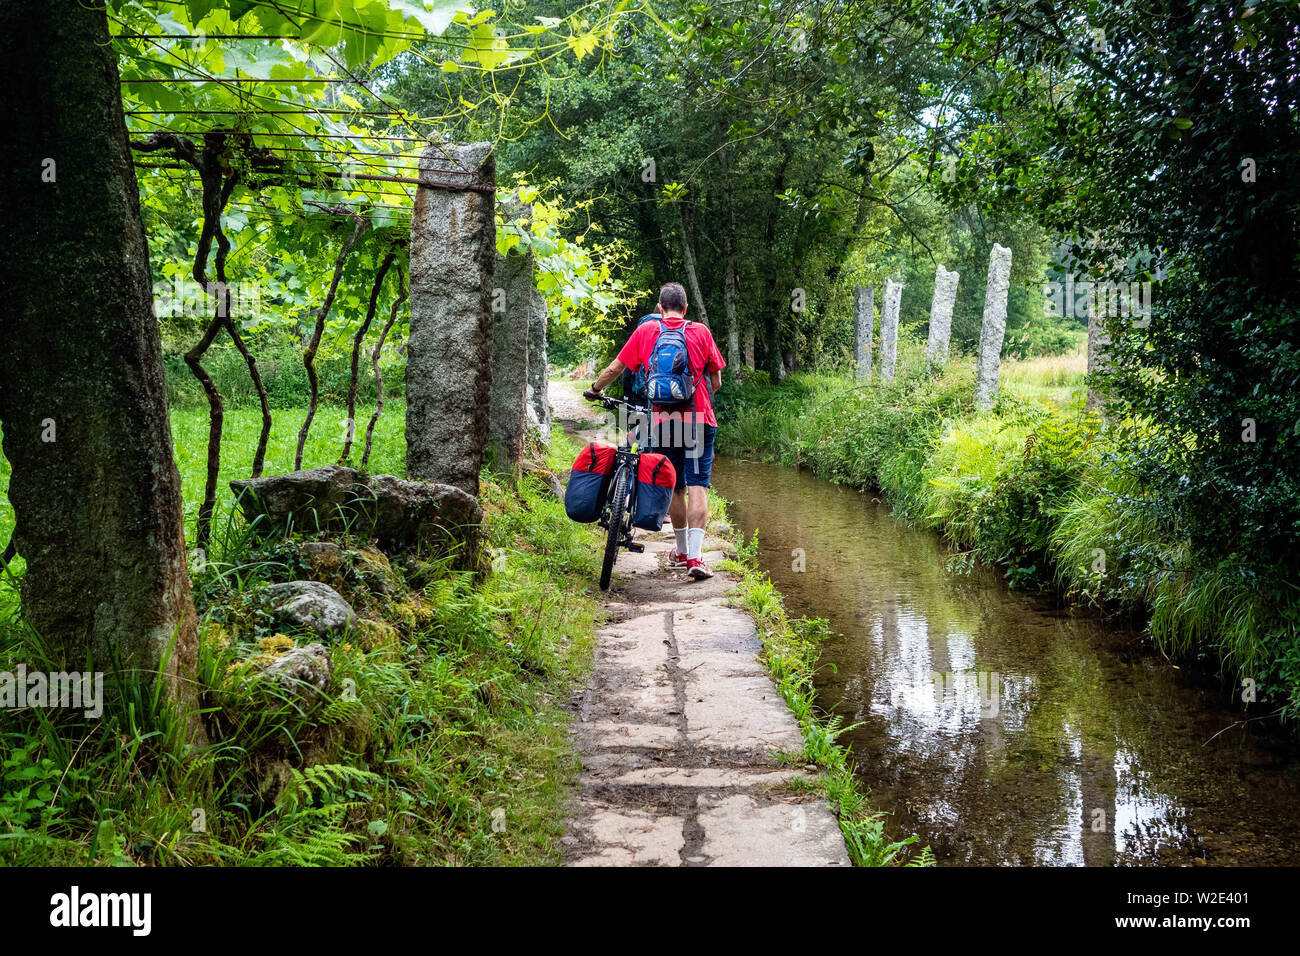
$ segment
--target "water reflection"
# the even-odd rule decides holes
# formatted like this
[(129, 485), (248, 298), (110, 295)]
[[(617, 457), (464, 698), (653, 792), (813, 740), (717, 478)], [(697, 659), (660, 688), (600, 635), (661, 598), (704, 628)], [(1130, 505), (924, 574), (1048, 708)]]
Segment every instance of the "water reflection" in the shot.
[[(1135, 637), (1008, 592), (991, 574), (957, 575), (944, 571), (945, 554), (934, 535), (906, 528), (870, 498), (776, 466), (719, 459), (714, 475), (741, 529), (760, 531), (760, 560), (795, 612), (827, 617), (839, 636), (827, 643), (818, 680), (819, 701), (860, 726), (849, 735), (861, 773), (874, 793), (874, 804), (895, 814), (897, 829), (918, 831), (943, 863), (1028, 865), (1275, 864), (1300, 862), (1300, 771), (1292, 755), (1237, 730), (1213, 736), (1239, 718), (1219, 705), (1215, 691), (1191, 686), (1163, 661), (1133, 650)], [(804, 572), (793, 571), (793, 549), (802, 549)]]

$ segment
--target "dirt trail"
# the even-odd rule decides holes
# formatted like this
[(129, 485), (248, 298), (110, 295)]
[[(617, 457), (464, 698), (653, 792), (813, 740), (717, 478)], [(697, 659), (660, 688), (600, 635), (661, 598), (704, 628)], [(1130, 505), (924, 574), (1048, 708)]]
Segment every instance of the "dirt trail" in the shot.
[[(812, 779), (813, 769), (780, 764), (775, 753), (798, 754), (804, 746), (798, 724), (758, 660), (761, 643), (748, 612), (728, 606), (726, 595), (736, 581), (722, 572), (706, 582), (690, 582), (682, 572), (665, 567), (673, 535), (637, 532), (644, 554), (620, 553), (605, 604), (610, 619), (598, 632), (593, 672), (585, 690), (575, 697), (575, 738), (583, 767), (564, 839), (569, 865), (850, 865), (837, 822), (823, 798), (795, 789), (796, 778)], [(599, 411), (581, 400), (578, 387), (552, 382), (550, 398), (555, 419), (571, 431), (584, 434), (577, 423), (595, 421)], [(712, 566), (724, 557), (725, 541), (709, 535), (704, 558)]]

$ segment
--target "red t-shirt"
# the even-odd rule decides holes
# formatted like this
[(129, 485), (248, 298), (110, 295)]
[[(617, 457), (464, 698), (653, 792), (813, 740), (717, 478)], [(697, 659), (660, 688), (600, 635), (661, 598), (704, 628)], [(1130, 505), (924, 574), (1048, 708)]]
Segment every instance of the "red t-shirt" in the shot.
[[(692, 401), (693, 416), (691, 411), (682, 412), (682, 421), (687, 422), (698, 420), (716, 427), (717, 423), (713, 410), (709, 372), (722, 370), (726, 364), (707, 326), (691, 320), (686, 327), (685, 336), (692, 379), (697, 382)], [(616, 358), (632, 372), (640, 370), (651, 356), (660, 328), (660, 321), (647, 321), (638, 326)], [(680, 328), (681, 319), (671, 317), (663, 321), (668, 328)]]

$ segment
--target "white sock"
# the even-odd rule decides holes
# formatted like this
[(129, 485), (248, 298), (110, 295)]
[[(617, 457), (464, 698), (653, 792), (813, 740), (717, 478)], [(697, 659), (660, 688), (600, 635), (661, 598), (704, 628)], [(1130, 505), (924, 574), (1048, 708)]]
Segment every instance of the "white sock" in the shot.
[(676, 540), (675, 549), (677, 554), (686, 554), (688, 546), (688, 528), (677, 528), (674, 524), (673, 531)]
[(687, 534), (688, 538), (688, 549), (687, 551), (688, 559), (700, 559), (701, 555), (705, 529), (701, 528), (690, 528)]

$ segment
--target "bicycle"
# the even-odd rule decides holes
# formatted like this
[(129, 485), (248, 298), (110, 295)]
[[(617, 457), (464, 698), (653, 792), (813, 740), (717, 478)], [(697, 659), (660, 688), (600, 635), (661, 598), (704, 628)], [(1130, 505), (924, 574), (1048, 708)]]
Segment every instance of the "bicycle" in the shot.
[[(635, 512), (638, 485), (637, 478), (642, 449), (634, 436), (635, 426), (629, 431), (627, 439), (618, 445), (608, 494), (599, 524), (607, 530), (607, 534), (600, 579), (600, 590), (608, 590), (619, 547), (623, 547), (634, 553), (644, 553), (644, 545), (633, 542), (632, 518)], [(625, 407), (633, 421), (643, 419), (646, 424), (647, 450), (654, 448), (654, 428), (650, 426), (652, 409), (624, 400), (596, 394), (587, 390), (582, 397), (613, 412), (620, 406)]]

